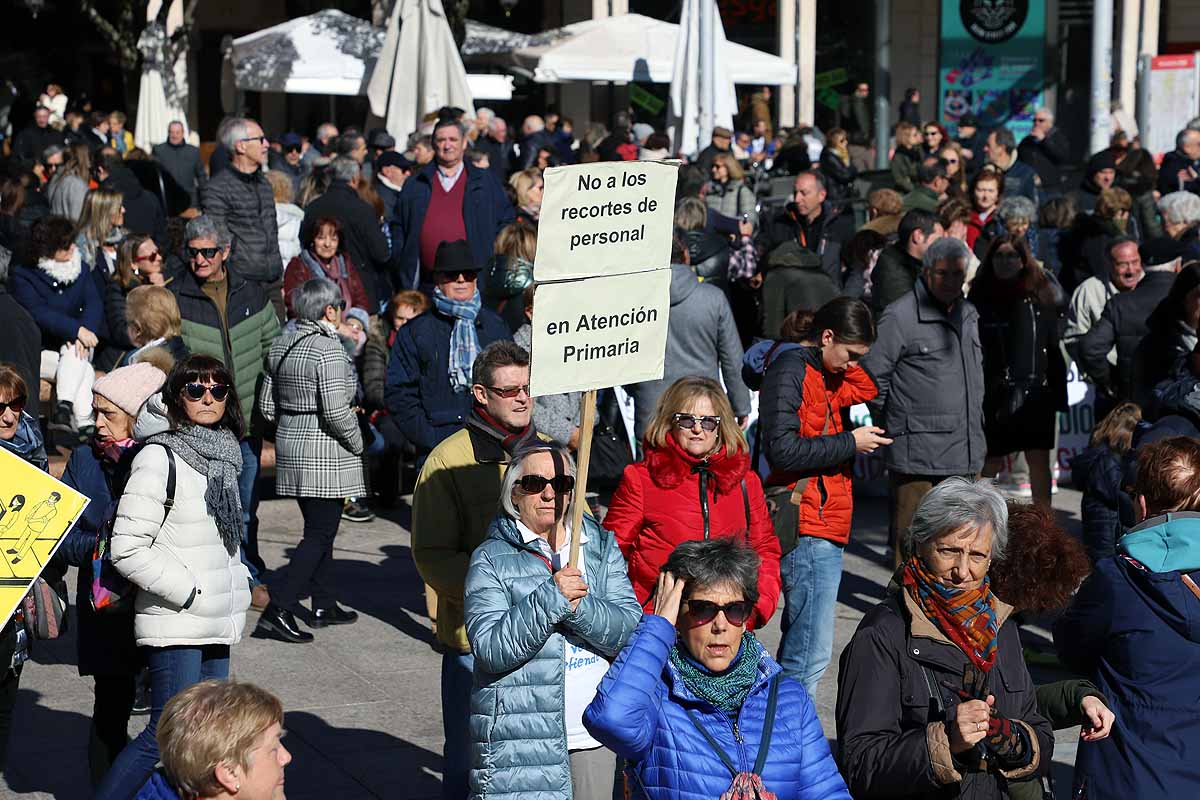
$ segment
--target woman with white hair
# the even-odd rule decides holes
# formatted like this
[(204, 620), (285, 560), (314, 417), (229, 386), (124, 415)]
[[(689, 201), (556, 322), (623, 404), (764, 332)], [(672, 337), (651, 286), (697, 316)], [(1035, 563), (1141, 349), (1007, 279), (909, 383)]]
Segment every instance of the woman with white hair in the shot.
[(1006, 798), (1008, 783), (1046, 774), (1054, 742), (1050, 723), (1038, 713), (1034, 686), (1024, 662), (1016, 624), (1009, 619), (1013, 608), (992, 594), (988, 572), (993, 561), (1003, 558), (1008, 538), (1006, 501), (989, 482), (952, 477), (934, 487), (916, 510), (904, 542), (906, 558), (889, 587), (888, 596), (864, 617), (841, 659), (836, 718), (840, 767), (852, 795), (862, 800), (895, 796), (900, 787), (909, 798)]
[(476, 663), (471, 701), (471, 798), (534, 796), (548, 800), (608, 800), (612, 797), (615, 757), (584, 729), (582, 717), (606, 672), (641, 618), (641, 610), (626, 573), (625, 562), (613, 536), (585, 514), (576, 567), (569, 564), (573, 532), (569, 525), (576, 467), (566, 447), (536, 441), (514, 451), (500, 489), (500, 510), (482, 544), (473, 552), (465, 584), (465, 625)]
[[(1200, 197), (1189, 191), (1180, 191), (1167, 194), (1160, 199), (1158, 205), (1163, 221), (1163, 229), (1167, 238), (1174, 241), (1173, 249), (1182, 259), (1183, 263), (1200, 258)], [(1161, 240), (1150, 245), (1160, 244)]]

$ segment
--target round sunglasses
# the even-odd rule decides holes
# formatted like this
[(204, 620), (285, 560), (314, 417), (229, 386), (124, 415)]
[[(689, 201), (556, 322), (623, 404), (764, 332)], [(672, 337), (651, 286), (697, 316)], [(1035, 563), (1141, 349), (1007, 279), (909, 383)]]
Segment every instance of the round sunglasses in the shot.
[(539, 475), (523, 475), (517, 483), (525, 494), (534, 495), (541, 494), (549, 484), (558, 495), (564, 495), (572, 491), (575, 485), (575, 477), (568, 475), (557, 475), (551, 478)]
[(727, 622), (734, 626), (741, 626), (746, 622), (753, 608), (752, 604), (746, 600), (736, 601), (722, 605), (716, 603), (712, 601), (690, 599), (686, 601), (688, 608), (688, 616), (694, 627), (706, 624), (714, 620), (718, 612), (724, 613)]
[(690, 414), (678, 413), (673, 414), (673, 420), (676, 426), (683, 430), (693, 430), (698, 421), (703, 431), (710, 432), (716, 431), (721, 422), (721, 416), (699, 416)]
[(219, 402), (226, 400), (229, 392), (229, 384), (219, 383), (208, 385), (196, 382), (190, 382), (184, 385), (184, 396), (191, 401), (199, 401), (203, 399), (206, 393), (210, 393), (214, 401)]

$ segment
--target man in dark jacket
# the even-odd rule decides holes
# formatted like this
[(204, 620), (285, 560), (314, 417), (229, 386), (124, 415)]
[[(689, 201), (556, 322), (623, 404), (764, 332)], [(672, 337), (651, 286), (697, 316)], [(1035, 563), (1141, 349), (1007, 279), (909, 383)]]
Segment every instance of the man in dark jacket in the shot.
[[(1117, 403), (1131, 401), (1135, 393), (1135, 353), (1140, 342), (1148, 331), (1147, 320), (1157, 306), (1168, 294), (1181, 265), (1180, 259), (1169, 253), (1164, 254), (1172, 259), (1165, 264), (1161, 263), (1163, 257), (1153, 252), (1143, 252), (1145, 275), (1133, 290), (1115, 295), (1109, 299), (1099, 319), (1079, 342), (1080, 367), (1089, 380), (1097, 386), (1098, 401), (1110, 408)], [(1115, 346), (1118, 360), (1115, 367), (1109, 364), (1108, 353)]]
[(49, 126), (50, 110), (40, 106), (34, 111), (33, 123), (16, 134), (13, 140), (12, 154), (28, 167), (40, 162), (47, 147), (52, 145), (65, 146), (66, 140), (62, 133)]
[(1113, 186), (1116, 175), (1116, 163), (1110, 151), (1106, 149), (1092, 156), (1088, 161), (1085, 172), (1085, 176), (1079, 188), (1070, 194), (1076, 209), (1081, 214), (1093, 214), (1101, 192)]
[(732, 144), (732, 132), (727, 128), (718, 125), (712, 131), (710, 144), (700, 151), (696, 158), (695, 164), (707, 178), (711, 174), (712, 165), (717, 155), (730, 153)]
[(1200, 132), (1187, 127), (1176, 135), (1176, 149), (1164, 156), (1158, 172), (1157, 190), (1163, 195), (1182, 190), (1200, 194)]
[(24, 380), (28, 389), (25, 409), (34, 420), (39, 419), (39, 395), (42, 334), (35, 320), (7, 289), (11, 262), (0, 258), (0, 319), (4, 320), (5, 334), (0, 340), (0, 363), (12, 364)]
[(881, 251), (872, 274), (872, 309), (878, 318), (890, 304), (907, 295), (918, 280), (923, 269), (923, 258), (930, 246), (944, 235), (943, 227), (932, 212), (914, 209), (904, 215), (898, 228), (898, 240)]
[(846, 130), (849, 144), (861, 148), (869, 148), (874, 146), (874, 125), (873, 110), (871, 106), (869, 85), (864, 81), (856, 85), (853, 94), (843, 100), (841, 112), (842, 120), (842, 127)]
[(949, 184), (945, 163), (934, 155), (923, 160), (917, 169), (916, 178), (918, 185), (903, 198), (903, 207), (906, 211), (916, 209), (934, 213), (944, 196)]
[(358, 196), (356, 188), (361, 180), (359, 165), (351, 158), (339, 155), (330, 164), (332, 181), (327, 191), (306, 206), (300, 233), (301, 243), (309, 241), (315, 222), (324, 217), (332, 217), (340, 222), (344, 241), (340, 243), (357, 269), (376, 307), (367, 310), (373, 314), (379, 311), (378, 304), (390, 299), (393, 288), (392, 277), (389, 273), (389, 258), (388, 243), (382, 231), (374, 209)]
[[(473, 261), (477, 265), (486, 263), (493, 252), (495, 238), (504, 227), (515, 220), (515, 212), (500, 183), (492, 172), (475, 168), (463, 160), (465, 141), (462, 123), (443, 119), (436, 124), (434, 132), (435, 161), (406, 181), (400, 197), (400, 222), (403, 234), (400, 256), (400, 269), (404, 288), (428, 287), (432, 282), (433, 264), (438, 246), (443, 242), (464, 239), (470, 245)], [(440, 213), (430, 214), (436, 208)]]
[(966, 170), (968, 175), (973, 175), (983, 162), (984, 156), (985, 137), (979, 129), (978, 120), (974, 114), (966, 113), (957, 122), (955, 140), (964, 150), (963, 155), (966, 161), (962, 166)]
[[(386, 402), (394, 421), (408, 440), (415, 446), (419, 464), (442, 441), (464, 426), (473, 403), (469, 387), (451, 376), (451, 370), (458, 372), (450, 340), (457, 324), (471, 325), (479, 352), (495, 341), (512, 339), (509, 327), (496, 313), (482, 307), (477, 286), (479, 266), (467, 241), (459, 240), (439, 244), (432, 275), (436, 285), (432, 309), (403, 326), (396, 335), (387, 369)], [(474, 314), (473, 318), (453, 314), (455, 310)]]
[(982, 355), (978, 326), (978, 311), (961, 294), (970, 253), (962, 241), (947, 236), (930, 245), (924, 253), (922, 276), (905, 296), (888, 306), (879, 321), (877, 341), (862, 363), (879, 386), (879, 395), (870, 406), (873, 420), (894, 443), (884, 449), (884, 461), (890, 480), (890, 534), (893, 544), (899, 544), (921, 499), (935, 485), (951, 475), (974, 476), (980, 473), (987, 455), (982, 420), (984, 385)]
[(261, 169), (267, 162), (268, 145), (262, 129), (253, 119), (235, 118), (222, 125), (222, 143), (231, 155), (230, 167), (213, 175), (202, 195), (204, 210), (215, 222), (226, 227), (232, 238), (231, 267), (242, 279), (264, 284), (281, 320), (284, 316), (281, 282), (283, 265), (278, 242), (278, 232), (273, 191)]
[(984, 154), (988, 163), (995, 167), (1005, 178), (1002, 193), (1004, 197), (1023, 196), (1033, 202), (1035, 207), (1039, 206), (1038, 192), (1040, 180), (1032, 167), (1019, 160), (1014, 135), (1006, 128), (995, 128), (988, 134), (984, 148)]
[(1043, 191), (1049, 196), (1054, 196), (1061, 192), (1063, 180), (1062, 170), (1071, 163), (1071, 151), (1070, 144), (1063, 132), (1055, 126), (1053, 113), (1047, 108), (1042, 107), (1036, 111), (1033, 126), (1029, 134), (1023, 138), (1018, 148), (1018, 157), (1020, 161), (1032, 167), (1040, 179)]
[(488, 155), (489, 163), (489, 168), (498, 179), (502, 181), (506, 180), (510, 172), (518, 166), (518, 157), (515, 146), (508, 135), (508, 126), (504, 119), (496, 116), (489, 121), (487, 132), (478, 138), (475, 144), (475, 148)]
[(840, 256), (841, 248), (853, 233), (849, 220), (843, 216), (834, 217), (831, 207), (826, 203), (827, 193), (824, 176), (817, 170), (810, 170), (795, 176), (793, 201), (767, 223), (759, 233), (757, 245), (761, 259), (770, 267), (771, 253), (785, 242), (795, 242), (818, 257), (822, 268), (836, 287), (841, 287), (841, 269)]
[(268, 159), (269, 169), (282, 172), (288, 176), (292, 183), (294, 196), (299, 196), (302, 180), (304, 176), (302, 161), (303, 143), (301, 138), (296, 132), (287, 132), (279, 140), (280, 152), (269, 151)]
[(137, 178), (113, 148), (104, 148), (97, 154), (95, 168), (96, 175), (101, 189), (121, 194), (123, 199), (125, 227), (130, 233), (153, 236), (157, 243), (166, 244), (166, 215), (159, 198), (145, 190)]
[(183, 123), (179, 121), (174, 121), (169, 124), (167, 141), (154, 146), (151, 151), (165, 173), (178, 189), (187, 195), (188, 202), (194, 207), (199, 205), (200, 192), (207, 179), (207, 174), (198, 148), (186, 142)]

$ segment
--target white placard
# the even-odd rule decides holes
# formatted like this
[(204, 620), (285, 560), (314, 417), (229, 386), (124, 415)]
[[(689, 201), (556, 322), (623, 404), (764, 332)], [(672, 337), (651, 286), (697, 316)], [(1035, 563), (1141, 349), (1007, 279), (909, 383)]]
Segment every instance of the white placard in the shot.
[(536, 396), (609, 387), (663, 378), (670, 296), (671, 270), (659, 270), (637, 274), (596, 278), (584, 281), (539, 285), (535, 296), (532, 325), (531, 393)]
[(535, 258), (535, 279), (540, 282), (623, 274), (669, 268), (674, 205), (678, 167), (670, 163), (633, 161), (629, 162), (601, 162), (550, 168), (544, 172), (544, 191), (539, 220), (537, 248)]

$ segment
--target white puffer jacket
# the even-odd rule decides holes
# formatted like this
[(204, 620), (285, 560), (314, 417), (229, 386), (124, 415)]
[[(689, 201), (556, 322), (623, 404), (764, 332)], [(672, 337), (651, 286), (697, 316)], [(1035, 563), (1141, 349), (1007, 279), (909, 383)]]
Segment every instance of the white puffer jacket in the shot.
[[(205, 504), (206, 478), (176, 455), (176, 487), (174, 505), (164, 522), (168, 467), (165, 448), (149, 444), (133, 459), (132, 470), (117, 510), (112, 539), (112, 560), (117, 570), (139, 588), (136, 600), (135, 634), (138, 646), (164, 647), (177, 645), (234, 644), (240, 640), (251, 599), (248, 572), (236, 553), (229, 555)], [(189, 606), (184, 608), (194, 589), (197, 593)]]

